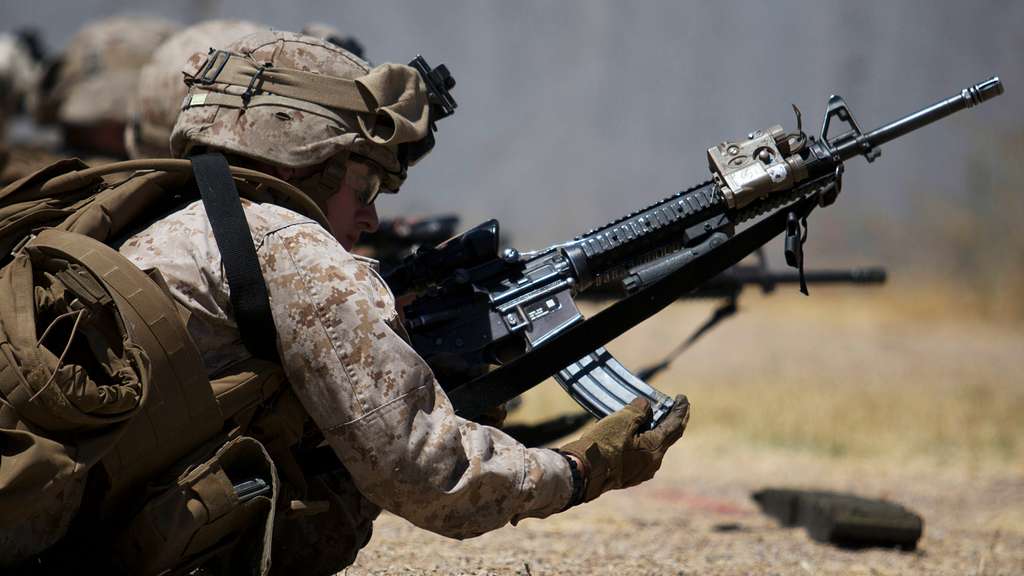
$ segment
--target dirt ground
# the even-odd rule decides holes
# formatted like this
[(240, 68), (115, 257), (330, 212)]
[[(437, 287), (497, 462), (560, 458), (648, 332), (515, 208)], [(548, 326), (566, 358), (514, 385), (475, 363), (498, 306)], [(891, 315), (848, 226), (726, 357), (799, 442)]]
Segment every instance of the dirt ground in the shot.
[[(668, 393), (686, 392), (694, 407), (689, 429), (653, 481), (543, 520), (528, 520), (468, 541), (456, 542), (424, 531), (386, 513), (376, 524), (374, 539), (345, 574), (506, 574), (510, 575), (629, 574), (1024, 574), (1024, 333), (1023, 323), (1002, 319), (984, 321), (945, 305), (942, 299), (889, 286), (883, 290), (815, 290), (809, 300), (786, 292), (767, 299), (752, 293), (741, 299), (741, 313), (701, 340), (653, 383)], [(801, 528), (782, 528), (758, 511), (749, 494), (764, 487), (831, 489), (893, 500), (923, 515), (926, 529), (915, 552), (888, 549), (844, 550), (812, 541)], [(707, 303), (679, 303), (609, 346), (624, 364), (636, 369), (657, 360), (685, 337), (713, 307)], [(573, 403), (552, 383), (530, 392), (514, 420), (531, 422), (573, 409)]]

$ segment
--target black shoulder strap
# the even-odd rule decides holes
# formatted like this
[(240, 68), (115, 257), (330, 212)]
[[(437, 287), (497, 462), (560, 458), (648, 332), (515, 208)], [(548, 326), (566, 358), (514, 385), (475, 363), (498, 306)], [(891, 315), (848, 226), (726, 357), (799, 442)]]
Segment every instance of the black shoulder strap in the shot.
[(270, 309), (267, 289), (260, 267), (251, 233), (241, 205), (239, 195), (224, 155), (217, 153), (207, 153), (191, 157), (193, 173), (220, 252), (230, 290), (230, 299), (243, 343), (254, 357), (279, 363), (279, 358), (276, 346), (276, 331)]

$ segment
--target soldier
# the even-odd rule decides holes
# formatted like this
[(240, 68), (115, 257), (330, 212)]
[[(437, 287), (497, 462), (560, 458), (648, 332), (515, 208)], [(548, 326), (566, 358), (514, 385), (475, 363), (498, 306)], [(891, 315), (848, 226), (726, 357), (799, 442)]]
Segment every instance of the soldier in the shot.
[(124, 133), (126, 150), (130, 158), (157, 158), (168, 157), (170, 153), (170, 135), (188, 87), (183, 82), (183, 68), (188, 67), (194, 71), (205, 59), (211, 46), (222, 46), (234, 40), (269, 27), (245, 20), (209, 20), (187, 27), (175, 33), (156, 49), (148, 63), (142, 67), (133, 109)]
[[(32, 47), (25, 37), (13, 34), (3, 33), (0, 36), (0, 174), (3, 174), (10, 152), (7, 146), (6, 129), (8, 119), (33, 107), (33, 100), (41, 70), (38, 59), (33, 52)], [(0, 184), (6, 179), (0, 175)]]
[(52, 63), (44, 79), (36, 119), (41, 124), (56, 123), (61, 127), (66, 152), (113, 158), (126, 158), (123, 133), (137, 90), (140, 72), (157, 47), (177, 29), (177, 25), (165, 20), (147, 17), (113, 17), (86, 25), (71, 39), (59, 59)]
[(365, 54), (365, 49), (363, 45), (356, 37), (342, 34), (337, 28), (320, 22), (311, 22), (304, 26), (301, 33), (305, 35), (312, 36), (322, 39), (345, 49), (351, 53), (368, 62), (370, 61)]
[[(255, 188), (240, 180), (242, 229), (227, 237), (219, 201), (188, 201), (124, 239), (119, 252), (141, 270), (155, 269), (178, 308), (215, 390), (230, 389), (255, 358), (272, 358), (279, 362), (288, 384), (278, 390), (257, 377), (257, 402), (243, 401), (234, 392), (216, 396), (229, 438), (211, 457), (210, 449), (194, 452), (174, 467), (181, 474), (153, 482), (146, 501), (104, 509), (132, 511), (113, 537), (81, 520), (68, 537), (93, 536), (100, 559), (113, 559), (135, 573), (189, 570), (230, 553), (219, 566), (226, 571), (332, 574), (351, 563), (370, 537), (373, 520), (384, 508), (423, 528), (457, 539), (472, 537), (528, 517), (542, 518), (654, 476), (669, 446), (681, 437), (689, 417), (689, 404), (683, 396), (658, 427), (648, 430), (651, 409), (640, 399), (559, 450), (528, 449), (497, 429), (459, 418), (424, 360), (409, 345), (392, 295), (371, 262), (349, 252), (361, 234), (377, 228), (375, 201), (380, 193), (397, 193), (410, 165), (421, 159), (430, 128), (428, 96), (417, 70), (393, 63), (373, 67), (334, 44), (300, 34), (267, 31), (247, 36), (210, 55), (205, 67), (189, 72), (190, 89), (169, 140), (174, 156), (191, 157), (204, 195), (234, 190), (225, 160), (259, 174)], [(183, 435), (210, 424), (208, 415), (176, 428), (167, 419), (176, 402), (145, 406), (150, 418), (132, 420), (155, 435), (127, 432), (121, 440), (153, 468), (176, 438), (160, 430), (176, 430)], [(255, 265), (269, 296), (261, 301), (270, 322), (257, 329), (261, 316), (236, 290), (239, 265)], [(323, 442), (331, 446), (342, 468), (330, 475), (300, 468), (295, 453)], [(88, 482), (84, 490), (112, 493), (142, 463), (122, 457), (111, 465), (104, 459), (105, 482)], [(151, 182), (162, 198), (186, 198), (190, 190), (164, 190), (159, 169), (135, 174), (112, 189), (144, 191)], [(265, 186), (292, 193), (287, 208)], [(193, 393), (194, 406), (181, 415), (206, 414)], [(273, 460), (270, 472), (262, 471), (260, 453)], [(86, 496), (81, 505), (97, 507), (96, 499)], [(64, 182), (88, 181), (84, 175)]]

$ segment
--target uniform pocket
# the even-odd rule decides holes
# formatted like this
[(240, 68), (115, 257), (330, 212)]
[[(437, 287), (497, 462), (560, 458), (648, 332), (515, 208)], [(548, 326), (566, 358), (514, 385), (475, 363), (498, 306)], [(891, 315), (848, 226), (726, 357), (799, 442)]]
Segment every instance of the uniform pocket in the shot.
[(266, 574), (270, 565), (270, 543), (279, 484), (275, 468), (265, 448), (255, 439), (242, 436), (225, 443), (211, 456), (188, 459), (178, 468), (179, 472), (163, 489), (155, 491), (119, 538), (116, 553), (126, 572), (133, 574), (184, 573), (198, 566), (205, 566), (220, 574)]

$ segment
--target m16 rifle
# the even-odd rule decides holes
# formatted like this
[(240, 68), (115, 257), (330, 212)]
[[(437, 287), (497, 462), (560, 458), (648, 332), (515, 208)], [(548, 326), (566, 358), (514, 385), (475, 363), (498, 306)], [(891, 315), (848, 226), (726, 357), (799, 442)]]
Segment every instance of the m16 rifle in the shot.
[[(806, 293), (802, 246), (806, 239), (807, 217), (815, 207), (831, 205), (841, 190), (845, 161), (858, 155), (874, 162), (882, 144), (965, 108), (975, 106), (1003, 92), (1001, 81), (996, 76), (871, 132), (863, 132), (841, 96), (830, 97), (819, 136), (804, 134), (798, 109), (796, 132), (786, 132), (777, 125), (707, 149), (711, 179), (566, 242), (524, 254), (513, 249), (499, 250), (499, 225), (492, 219), (435, 248), (422, 250), (385, 278), (396, 294), (416, 293), (418, 297), (403, 309), (414, 349), (431, 364), (450, 364), (453, 358), (466, 365), (497, 365), (496, 369), (468, 381), (441, 380), (458, 414), (472, 418), (553, 376), (585, 410), (599, 418), (617, 410), (637, 396), (647, 397), (653, 409), (652, 427), (669, 411), (673, 400), (628, 372), (602, 346), (736, 263), (779, 234), (784, 232), (786, 262), (798, 270), (802, 291)], [(577, 308), (573, 298), (587, 289), (618, 281), (629, 295), (586, 320)], [(843, 123), (846, 129), (833, 137), (830, 128)]]

